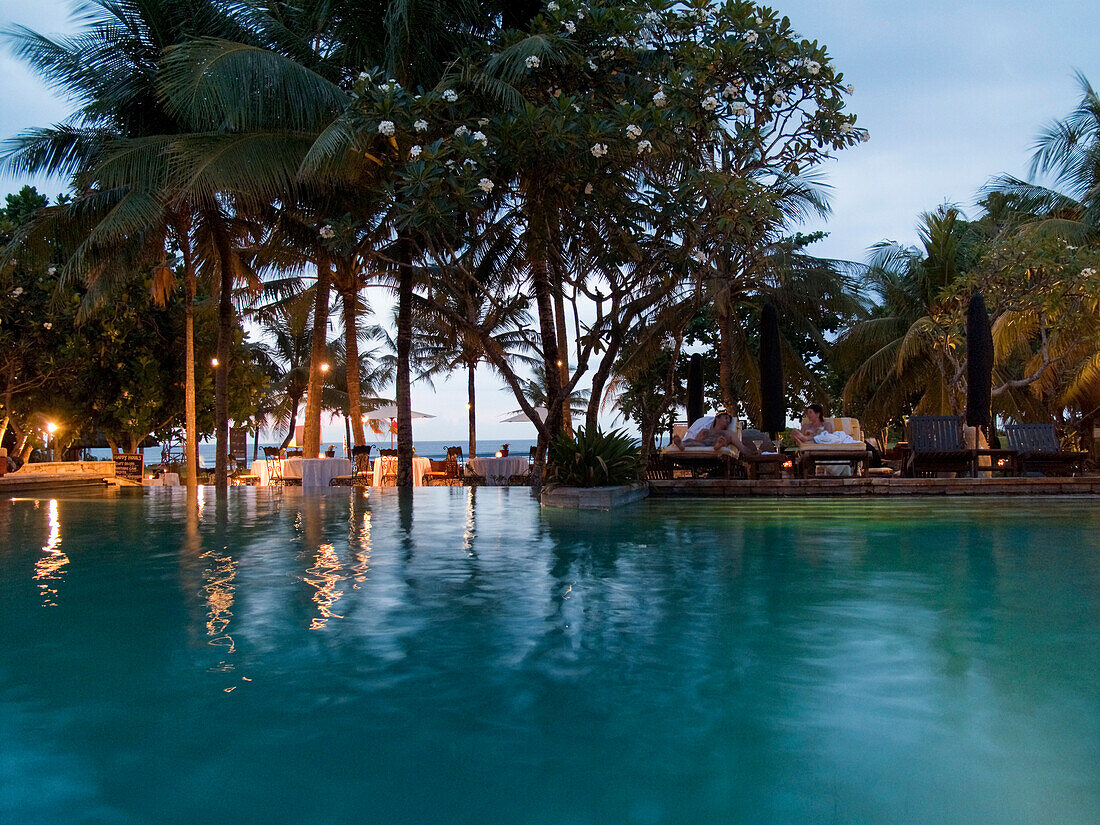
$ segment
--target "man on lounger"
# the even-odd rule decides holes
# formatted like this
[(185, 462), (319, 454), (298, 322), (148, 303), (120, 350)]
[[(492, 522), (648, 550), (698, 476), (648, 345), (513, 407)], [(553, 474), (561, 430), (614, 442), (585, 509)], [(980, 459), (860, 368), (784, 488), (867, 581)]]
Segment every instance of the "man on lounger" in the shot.
[[(690, 437), (682, 439), (674, 435), (671, 440), (671, 446), (678, 449), (693, 447), (708, 447), (716, 451), (726, 447), (731, 447), (736, 450), (739, 455), (751, 455), (759, 452), (754, 444), (741, 442), (730, 428), (733, 422), (732, 416), (724, 412), (716, 415), (711, 425), (700, 430)], [(767, 448), (774, 450), (774, 445), (767, 444)]]

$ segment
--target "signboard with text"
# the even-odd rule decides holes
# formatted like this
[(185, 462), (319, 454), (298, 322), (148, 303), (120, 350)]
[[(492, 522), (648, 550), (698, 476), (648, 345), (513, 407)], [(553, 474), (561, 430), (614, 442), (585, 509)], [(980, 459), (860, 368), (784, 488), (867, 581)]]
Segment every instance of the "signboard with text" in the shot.
[(141, 482), (143, 477), (143, 455), (141, 452), (132, 454), (127, 453), (114, 455), (115, 473), (116, 477), (125, 479), (137, 482)]

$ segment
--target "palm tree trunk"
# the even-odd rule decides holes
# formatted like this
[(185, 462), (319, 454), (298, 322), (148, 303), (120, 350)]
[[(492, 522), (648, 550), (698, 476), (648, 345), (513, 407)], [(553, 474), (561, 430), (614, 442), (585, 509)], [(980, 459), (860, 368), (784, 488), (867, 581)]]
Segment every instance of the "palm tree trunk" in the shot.
[(396, 341), (397, 349), (396, 400), (398, 416), (397, 448), (398, 452), (397, 487), (413, 487), (413, 437), (411, 419), (411, 379), (410, 364), (412, 333), (412, 301), (413, 291), (412, 252), (410, 240), (405, 236), (398, 240), (397, 258), (398, 262), (398, 311)]
[[(540, 333), (547, 387), (547, 406), (546, 431), (552, 439), (562, 429), (561, 376), (558, 367), (557, 331), (555, 322), (552, 297), (545, 256), (536, 252), (529, 261), (540, 326)], [(538, 495), (541, 491), (545, 451), (549, 441), (540, 433), (535, 461), (532, 470), (532, 493)]]
[(280, 446), (282, 450), (287, 447), (293, 439), (295, 431), (297, 414), (300, 402), (300, 395), (294, 395), (292, 398), (291, 412), (290, 421), (287, 434)]
[(719, 329), (719, 378), (720, 390), (725, 408), (732, 413), (737, 407), (732, 388), (732, 343), (730, 339), (730, 316), (726, 308), (721, 305), (717, 307), (716, 318)]
[(228, 398), (229, 347), (234, 330), (235, 319), (232, 301), (233, 277), (227, 240), (221, 236), (219, 243), (220, 270), (217, 351), (218, 365), (215, 369), (215, 410), (216, 442), (215, 485), (218, 490), (225, 490), (228, 486), (227, 458), (229, 449)]
[(185, 331), (185, 482), (188, 487), (197, 487), (198, 476), (196, 391), (195, 368), (194, 315), (194, 300), (196, 289), (196, 275), (189, 233), (178, 227), (177, 234), (184, 261)]
[(342, 293), (345, 335), (345, 351), (349, 412), (354, 438), (354, 446), (361, 446), (365, 444), (365, 434), (361, 406), (359, 360), (357, 334), (356, 293), (346, 291)]
[[(565, 313), (563, 293), (559, 282), (554, 298), (556, 322), (556, 335), (558, 347), (557, 365), (561, 386), (567, 385), (570, 379), (568, 334)], [(572, 431), (570, 398), (567, 396), (562, 399), (562, 427), (568, 431)]]
[(329, 298), (331, 279), (331, 269), (328, 261), (319, 261), (317, 268), (317, 279), (307, 396), (303, 452), (303, 458), (318, 458), (320, 449), (320, 423), (324, 372), (321, 366), (326, 363), (326, 335), (328, 323)]
[(467, 362), (468, 374), (468, 412), (469, 432), (468, 457), (476, 457), (476, 411), (475, 388), (476, 362), (472, 360)]

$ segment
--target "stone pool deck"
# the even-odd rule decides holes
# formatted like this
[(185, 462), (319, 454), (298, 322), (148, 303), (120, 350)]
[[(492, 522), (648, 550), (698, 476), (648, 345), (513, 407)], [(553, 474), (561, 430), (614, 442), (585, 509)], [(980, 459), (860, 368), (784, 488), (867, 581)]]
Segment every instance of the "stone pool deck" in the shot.
[(1075, 478), (933, 478), (828, 478), (747, 480), (693, 479), (650, 480), (650, 494), (655, 497), (805, 497), (918, 495), (923, 496), (947, 495), (952, 496), (986, 495), (1024, 496), (1047, 495), (1100, 495), (1100, 475)]

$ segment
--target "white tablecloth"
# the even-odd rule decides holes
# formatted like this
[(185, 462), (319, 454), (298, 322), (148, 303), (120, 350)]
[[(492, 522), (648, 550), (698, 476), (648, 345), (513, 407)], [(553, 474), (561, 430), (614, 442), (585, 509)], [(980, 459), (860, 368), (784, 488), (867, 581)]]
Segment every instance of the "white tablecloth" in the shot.
[[(397, 457), (392, 456), (376, 457), (373, 467), (373, 477), (372, 482), (373, 486), (382, 486), (382, 475), (397, 473)], [(422, 486), (423, 475), (431, 470), (431, 464), (430, 459), (413, 456), (413, 486)]]
[[(327, 458), (307, 459), (295, 457), (282, 460), (282, 478), (287, 479), (301, 479), (303, 488), (327, 487), (333, 477), (353, 474), (351, 460), (339, 458)], [(257, 460), (251, 464), (251, 473), (259, 477), (261, 486), (270, 484), (269, 460)]]
[(498, 457), (477, 457), (469, 458), (466, 462), (466, 469), (468, 473), (484, 477), (489, 485), (499, 485), (506, 484), (511, 476), (524, 474), (528, 473), (530, 466), (528, 458), (521, 456)]

